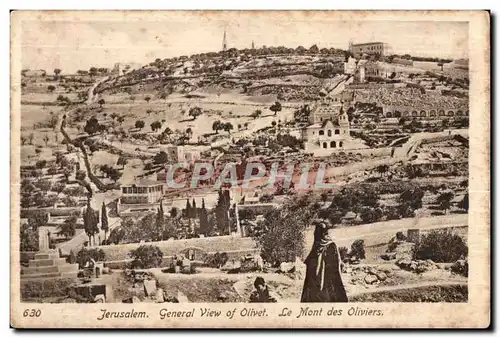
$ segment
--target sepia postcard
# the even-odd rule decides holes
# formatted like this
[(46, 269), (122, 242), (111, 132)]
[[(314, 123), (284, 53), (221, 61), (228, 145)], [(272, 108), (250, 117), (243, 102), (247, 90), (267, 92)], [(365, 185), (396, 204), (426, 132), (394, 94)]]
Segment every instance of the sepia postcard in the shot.
[(490, 13), (486, 11), (12, 11), (11, 26), (11, 327), (22, 328), (485, 328), (490, 327)]

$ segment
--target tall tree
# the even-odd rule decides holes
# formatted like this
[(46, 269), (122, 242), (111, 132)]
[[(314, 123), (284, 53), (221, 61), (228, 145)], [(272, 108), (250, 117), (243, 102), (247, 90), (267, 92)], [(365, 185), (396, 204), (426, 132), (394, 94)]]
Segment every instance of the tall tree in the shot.
[(104, 232), (104, 240), (108, 239), (107, 238), (107, 234), (109, 230), (108, 218), (107, 213), (106, 204), (105, 206), (104, 200), (102, 204), (101, 217), (101, 228)]
[(177, 219), (178, 213), (178, 209), (176, 207), (172, 207), (171, 211), (170, 209), (170, 214), (171, 218), (175, 219), (176, 217)]
[(191, 205), (189, 199), (187, 199), (186, 202), (186, 209), (185, 213), (187, 218), (191, 218)]
[(202, 204), (199, 215), (200, 215), (200, 233), (206, 236), (211, 233), (210, 224), (208, 220), (208, 215), (207, 211), (205, 207), (205, 202), (203, 198), (202, 200)]
[(162, 201), (160, 201), (160, 205), (157, 211), (157, 213), (155, 221), (156, 233), (156, 240), (162, 240), (164, 229), (165, 218), (162, 203)]
[(193, 197), (192, 204), (192, 218), (196, 218), (197, 216), (197, 208), (195, 199)]
[(95, 242), (94, 234), (99, 231), (97, 226), (99, 221), (99, 217), (96, 217), (96, 213), (97, 211), (93, 209), (90, 205), (90, 198), (87, 203), (87, 206), (85, 211), (84, 212), (84, 228), (85, 232), (89, 238), (89, 246), (93, 245), (92, 244), (92, 238), (94, 238), (94, 244)]
[(230, 197), (229, 190), (224, 190), (220, 189), (219, 193), (217, 205), (215, 211), (217, 222), (218, 227), (220, 232), (224, 233), (228, 230), (230, 235), (230, 220), (229, 216), (230, 202)]

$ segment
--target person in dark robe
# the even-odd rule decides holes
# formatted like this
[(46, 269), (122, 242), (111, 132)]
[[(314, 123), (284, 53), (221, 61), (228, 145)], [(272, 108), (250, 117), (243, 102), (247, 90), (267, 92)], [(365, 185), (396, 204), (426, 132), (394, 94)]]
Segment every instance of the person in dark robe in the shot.
[(325, 302), (349, 302), (346, 293), (341, 277), (341, 270), (340, 266), (341, 262), (339, 251), (336, 245), (328, 234), (328, 228), (324, 222), (317, 222), (314, 234), (314, 243), (310, 253), (305, 260), (306, 268), (306, 273), (301, 300), (302, 303)]
[(254, 283), (255, 291), (251, 292), (249, 303), (275, 303), (279, 301), (277, 295), (270, 291), (265, 281), (262, 277), (257, 277)]

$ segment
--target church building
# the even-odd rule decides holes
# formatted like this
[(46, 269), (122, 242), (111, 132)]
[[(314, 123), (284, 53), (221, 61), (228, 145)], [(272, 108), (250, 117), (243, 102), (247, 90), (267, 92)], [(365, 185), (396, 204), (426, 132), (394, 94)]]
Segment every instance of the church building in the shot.
[(311, 125), (302, 129), (302, 138), (305, 144), (305, 150), (311, 152), (318, 150), (326, 150), (331, 151), (343, 149), (351, 149), (359, 144), (350, 136), (350, 125), (346, 111), (343, 108), (343, 103), (339, 94), (334, 96), (328, 96), (322, 99), (313, 109), (309, 118)]

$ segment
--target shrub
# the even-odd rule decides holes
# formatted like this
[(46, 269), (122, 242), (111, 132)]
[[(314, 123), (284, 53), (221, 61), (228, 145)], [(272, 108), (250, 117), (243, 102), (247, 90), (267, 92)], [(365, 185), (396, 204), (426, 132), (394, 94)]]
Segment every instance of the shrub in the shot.
[(451, 267), (451, 271), (457, 274), (459, 274), (467, 277), (468, 275), (468, 260), (457, 260)]
[(100, 261), (104, 261), (105, 257), (105, 254), (103, 250), (98, 248), (91, 249), (83, 248), (83, 249), (79, 251), (76, 258), (76, 262), (78, 263), (80, 268), (83, 268), (86, 263), (91, 259), (95, 260), (96, 262)]
[(342, 261), (343, 261), (348, 258), (348, 248), (343, 246), (339, 248), (339, 254)]
[(435, 262), (453, 262), (466, 257), (468, 253), (468, 248), (465, 242), (460, 236), (453, 234), (448, 230), (442, 231), (433, 231), (428, 234), (422, 236), (420, 242), (416, 244), (414, 252), (415, 258), (424, 260), (429, 259), (433, 260)]
[(360, 216), (364, 223), (372, 223), (377, 221), (381, 218), (382, 214), (381, 208), (377, 208), (363, 207)]
[(204, 262), (206, 266), (215, 268), (219, 268), (225, 265), (229, 259), (227, 253), (223, 252), (223, 253), (216, 252), (215, 254), (210, 254), (206, 256)]
[(400, 213), (397, 207), (386, 207), (385, 210), (386, 220), (393, 220), (400, 219), (401, 217)]
[(402, 231), (398, 231), (396, 234), (396, 239), (399, 241), (406, 241), (407, 238)]
[(163, 252), (161, 251), (159, 247), (151, 245), (143, 245), (138, 248), (134, 250), (132, 250), (129, 254), (132, 258), (139, 261), (143, 264), (144, 268), (148, 268), (157, 267), (161, 264), (163, 256)]
[(360, 239), (357, 240), (356, 240), (352, 243), (351, 248), (350, 256), (353, 257), (360, 259), (366, 259), (365, 252), (364, 240)]

